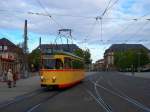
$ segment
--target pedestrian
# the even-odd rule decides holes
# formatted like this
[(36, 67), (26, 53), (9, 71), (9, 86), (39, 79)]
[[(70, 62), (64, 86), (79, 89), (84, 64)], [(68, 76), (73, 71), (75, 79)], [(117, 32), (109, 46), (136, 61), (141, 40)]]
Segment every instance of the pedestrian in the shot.
[(3, 80), (4, 82), (7, 81), (7, 73), (4, 69), (3, 76)]
[(135, 76), (134, 69), (134, 65), (131, 65), (131, 68), (132, 76)]
[(18, 78), (17, 75), (18, 75), (17, 72), (13, 74), (13, 87), (16, 87), (16, 82)]
[(13, 70), (9, 69), (7, 74), (7, 78), (8, 82), (7, 81), (8, 87), (9, 88), (11, 88), (12, 87), (13, 77), (12, 71)]

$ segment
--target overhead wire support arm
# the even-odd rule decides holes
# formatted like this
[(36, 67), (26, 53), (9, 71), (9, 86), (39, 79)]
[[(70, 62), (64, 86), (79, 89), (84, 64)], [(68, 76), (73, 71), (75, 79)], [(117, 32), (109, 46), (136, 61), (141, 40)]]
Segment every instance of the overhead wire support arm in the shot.
[(44, 13), (32, 12), (28, 12), (28, 14), (38, 15), (47, 16), (51, 18), (52, 16), (49, 14)]
[(102, 22), (103, 18), (100, 16), (98, 16), (94, 19), (96, 19), (96, 21), (100, 20), (100, 40), (102, 43), (103, 39), (103, 33), (102, 35), (103, 27), (103, 20)]
[(150, 21), (150, 19), (145, 19), (149, 21)]

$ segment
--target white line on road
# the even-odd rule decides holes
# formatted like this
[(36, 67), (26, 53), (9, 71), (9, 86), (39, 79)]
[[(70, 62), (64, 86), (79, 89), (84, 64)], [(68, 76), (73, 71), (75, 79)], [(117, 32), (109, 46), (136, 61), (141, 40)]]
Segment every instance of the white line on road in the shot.
[(97, 85), (98, 81), (102, 78), (100, 78), (95, 82), (94, 87), (95, 91), (98, 98), (109, 111), (109, 112), (113, 112), (112, 111), (109, 105), (105, 103), (97, 89)]
[(26, 112), (31, 112), (37, 108), (41, 105), (41, 104), (42, 103), (38, 104), (33, 107)]
[(90, 94), (91, 98), (92, 96), (93, 98), (96, 102), (102, 106), (102, 108), (106, 110), (106, 112), (110, 112), (98, 99), (94, 96), (92, 92), (86, 89), (85, 89), (88, 94)]
[(131, 98), (124, 93), (118, 89), (113, 87), (113, 83), (112, 85), (111, 81), (107, 80), (109, 81), (107, 81), (110, 86), (116, 91), (124, 96), (133, 102), (136, 103), (142, 107), (146, 108), (145, 107), (144, 105), (140, 103), (136, 100), (132, 98)]
[[(150, 108), (149, 108), (137, 101), (129, 97), (123, 96), (107, 88), (106, 88), (103, 86), (99, 84), (96, 84), (96, 86), (101, 88), (105, 90), (114, 95), (118, 96), (123, 99), (131, 103), (144, 110), (147, 112), (150, 112)], [(90, 82), (94, 84), (96, 83), (92, 81), (91, 81)]]

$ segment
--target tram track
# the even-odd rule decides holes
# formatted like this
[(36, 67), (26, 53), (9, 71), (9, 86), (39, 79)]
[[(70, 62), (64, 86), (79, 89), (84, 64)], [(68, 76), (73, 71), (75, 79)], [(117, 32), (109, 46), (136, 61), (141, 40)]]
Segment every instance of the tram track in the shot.
[(25, 94), (15, 97), (12, 99), (8, 101), (2, 102), (0, 105), (0, 109), (5, 108), (10, 105), (20, 102), (24, 100), (32, 97), (33, 96), (35, 96), (41, 93), (42, 93), (41, 89), (40, 89), (33, 91), (29, 93)]
[(98, 80), (94, 81), (88, 79), (87, 81), (91, 82), (94, 86), (96, 94), (99, 96), (100, 96), (99, 92), (98, 92), (97, 88), (102, 88), (100, 89), (106, 90), (104, 91), (110, 94), (118, 97), (122, 99), (123, 100), (127, 101), (127, 102), (132, 104), (138, 108), (143, 110), (145, 112), (150, 112), (150, 108), (147, 107), (138, 101), (134, 99), (129, 97), (130, 96), (125, 95), (124, 93), (117, 89), (113, 87), (111, 82), (110, 81), (106, 81), (105, 79), (105, 83), (106, 82), (109, 87), (110, 85), (109, 89), (108, 87), (104, 87), (103, 85), (98, 83), (99, 81), (103, 79), (104, 81), (103, 77), (99, 77)]
[[(83, 88), (86, 92), (87, 93), (96, 101), (98, 105), (101, 105), (99, 106), (103, 108), (105, 112), (112, 112), (112, 108), (111, 110), (112, 107), (106, 103), (102, 97), (101, 96), (97, 89), (97, 87), (95, 83), (94, 86), (94, 92), (88, 89), (84, 86), (82, 85)], [(98, 80), (100, 80), (99, 78), (96, 82), (97, 84)], [(86, 79), (86, 81), (87, 81), (87, 80)], [(94, 95), (94, 93), (95, 93), (95, 94)]]
[(41, 107), (39, 106), (45, 103), (51, 99), (59, 94), (61, 92), (56, 92), (54, 93), (48, 97), (44, 99), (40, 102), (37, 104), (33, 106), (28, 109), (26, 109), (28, 110), (24, 112), (31, 112), (35, 111), (38, 107)]
[[(56, 92), (55, 90), (49, 91), (41, 90), (40, 92), (36, 92), (31, 95), (23, 96), (25, 97), (18, 99), (20, 100), (16, 100), (12, 102), (9, 102), (9, 103), (2, 106), (1, 106), (0, 110), (1, 108), (1, 112), (16, 112), (16, 110), (22, 112), (33, 112), (35, 110), (41, 105), (50, 100), (54, 97), (61, 93), (61, 91), (57, 90)], [(15, 110), (14, 108), (15, 106)]]
[(113, 83), (109, 80), (107, 78), (107, 80), (103, 78), (112, 89), (121, 96), (123, 96), (123, 98), (127, 100), (129, 102), (144, 110), (147, 112), (150, 112), (150, 108), (149, 108), (143, 104), (136, 100), (130, 97), (117, 88), (113, 86)]
[(97, 82), (98, 84), (99, 79), (95, 82), (94, 87), (94, 89), (98, 98), (103, 104), (107, 109), (108, 112), (112, 112), (112, 107), (105, 102), (102, 97), (98, 91), (97, 86)]
[(101, 98), (101, 100), (96, 96), (94, 95), (92, 91), (89, 90), (84, 88), (87, 93), (94, 99), (97, 103), (98, 104), (107, 112), (112, 112), (108, 107), (106, 103), (104, 103), (104, 102)]

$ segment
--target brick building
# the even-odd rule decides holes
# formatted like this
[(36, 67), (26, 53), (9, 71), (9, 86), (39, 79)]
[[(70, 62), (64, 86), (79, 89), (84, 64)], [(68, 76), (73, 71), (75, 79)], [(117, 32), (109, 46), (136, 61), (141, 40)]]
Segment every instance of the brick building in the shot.
[(23, 58), (23, 50), (17, 46), (7, 39), (6, 38), (2, 38), (1, 40), (0, 38), (0, 75), (4, 74), (3, 73), (8, 71), (8, 69), (12, 69), (12, 72), (15, 73), (21, 73)]

